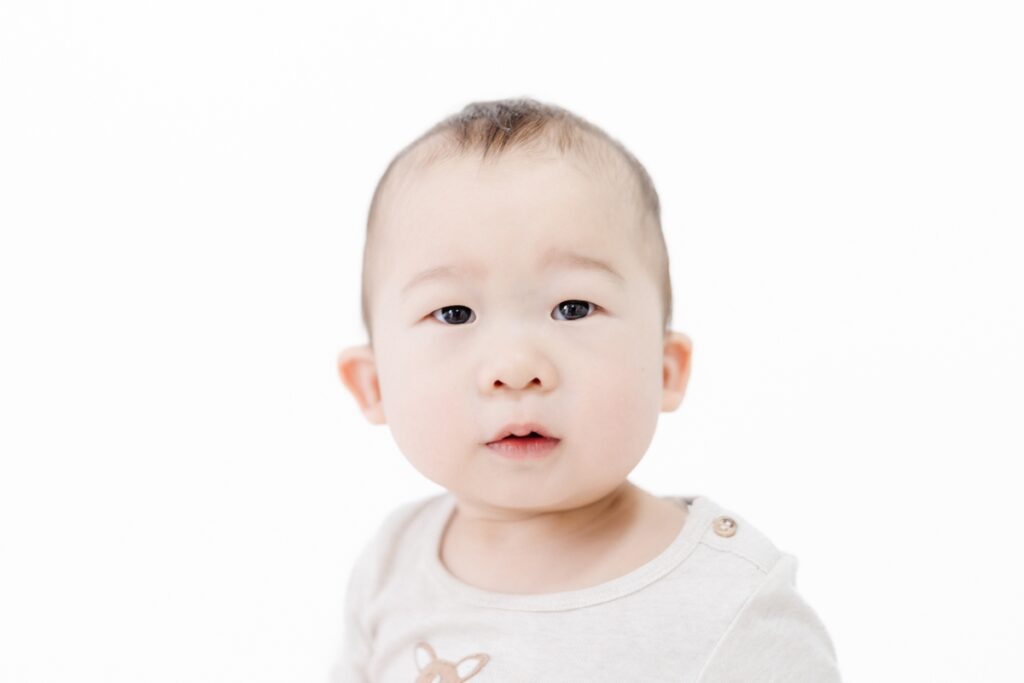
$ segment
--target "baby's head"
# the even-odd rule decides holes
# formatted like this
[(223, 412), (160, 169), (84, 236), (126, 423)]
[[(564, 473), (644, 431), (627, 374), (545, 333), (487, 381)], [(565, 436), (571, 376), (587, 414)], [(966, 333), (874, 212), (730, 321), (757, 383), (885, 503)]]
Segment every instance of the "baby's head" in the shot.
[[(685, 335), (670, 331), (672, 300), (668, 257), (661, 229), (658, 196), (646, 171), (625, 148), (590, 123), (559, 107), (523, 99), (469, 104), (462, 112), (442, 121), (399, 152), (380, 179), (370, 206), (363, 260), (362, 311), (369, 344), (346, 349), (338, 360), (341, 377), (372, 424), (388, 423), (399, 448), (417, 470), (464, 501), (491, 508), (540, 511), (575, 508), (602, 498), (621, 485), (649, 447), (660, 411), (674, 411), (681, 402), (689, 375), (691, 343)], [(487, 445), (507, 425), (535, 423), (560, 442), (541, 458), (510, 459)]]

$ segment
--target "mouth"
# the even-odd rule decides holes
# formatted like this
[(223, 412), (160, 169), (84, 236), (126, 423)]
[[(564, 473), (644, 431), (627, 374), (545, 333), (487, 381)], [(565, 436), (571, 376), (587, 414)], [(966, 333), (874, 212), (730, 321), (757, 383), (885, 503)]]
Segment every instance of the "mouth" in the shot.
[(553, 439), (557, 441), (558, 437), (553, 434), (543, 425), (533, 422), (528, 423), (515, 423), (509, 424), (497, 431), (487, 443), (489, 445), (493, 443), (500, 442), (508, 438), (532, 438)]
[(486, 446), (503, 457), (513, 459), (530, 459), (543, 458), (552, 452), (560, 443), (560, 439), (546, 435), (538, 431), (532, 430), (528, 433), (523, 435), (509, 434), (487, 443)]

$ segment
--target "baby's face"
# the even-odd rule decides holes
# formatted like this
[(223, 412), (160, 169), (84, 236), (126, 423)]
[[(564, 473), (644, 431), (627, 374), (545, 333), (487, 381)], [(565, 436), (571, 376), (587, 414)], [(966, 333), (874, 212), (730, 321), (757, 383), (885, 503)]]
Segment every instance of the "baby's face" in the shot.
[[(420, 472), (465, 501), (518, 510), (577, 506), (594, 500), (620, 485), (644, 454), (652, 438), (659, 412), (679, 404), (663, 392), (664, 345), (661, 297), (652, 264), (641, 255), (637, 208), (612, 183), (576, 160), (536, 160), (514, 151), (485, 166), (476, 157), (445, 161), (415, 172), (381, 208), (373, 289), (374, 360), (383, 414), (401, 451)], [(509, 460), (486, 445), (505, 424), (519, 422), (538, 422), (561, 441), (545, 458)]]

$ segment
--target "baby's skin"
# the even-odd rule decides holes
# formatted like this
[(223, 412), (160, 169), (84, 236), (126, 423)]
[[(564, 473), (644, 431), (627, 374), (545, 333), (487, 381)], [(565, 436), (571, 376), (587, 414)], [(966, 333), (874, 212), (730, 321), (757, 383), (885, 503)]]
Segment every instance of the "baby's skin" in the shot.
[[(535, 535), (527, 539), (517, 539), (515, 526), (503, 536), (488, 538), (471, 529), (476, 520), (469, 519), (470, 531), (463, 530), (460, 521), (465, 519), (457, 510), (448, 526), (441, 545), (441, 558), (448, 571), (464, 582), (482, 589), (506, 593), (550, 593), (587, 588), (622, 576), (656, 557), (672, 542), (682, 529), (687, 515), (686, 508), (657, 497), (626, 481), (615, 494), (558, 516), (559, 530), (540, 539)], [(579, 526), (571, 526), (573, 518)]]
[[(453, 494), (457, 502), (438, 551), (451, 574), (471, 585), (498, 592), (539, 593), (586, 588), (621, 576), (653, 559), (671, 543), (685, 523), (686, 509), (635, 486), (628, 478), (649, 447), (660, 413), (678, 409), (690, 374), (691, 341), (684, 334), (664, 329), (660, 288), (645, 240), (644, 214), (625, 187), (621, 171), (593, 168), (573, 154), (509, 151), (492, 160), (466, 154), (420, 166), (405, 160), (383, 195), (376, 225), (374, 256), (367, 264), (372, 290), (373, 344), (347, 348), (339, 357), (339, 374), (371, 424), (388, 424), (401, 452), (418, 471)], [(507, 425), (538, 424), (555, 445), (540, 456), (513, 458), (492, 443)]]

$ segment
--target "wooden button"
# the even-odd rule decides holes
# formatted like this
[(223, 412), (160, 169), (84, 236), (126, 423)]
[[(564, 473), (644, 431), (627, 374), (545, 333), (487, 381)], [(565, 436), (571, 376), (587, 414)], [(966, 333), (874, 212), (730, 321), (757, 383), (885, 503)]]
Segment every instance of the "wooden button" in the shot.
[(714, 530), (719, 536), (726, 537), (731, 537), (736, 533), (737, 525), (734, 519), (727, 516), (720, 516), (714, 520), (713, 525)]

